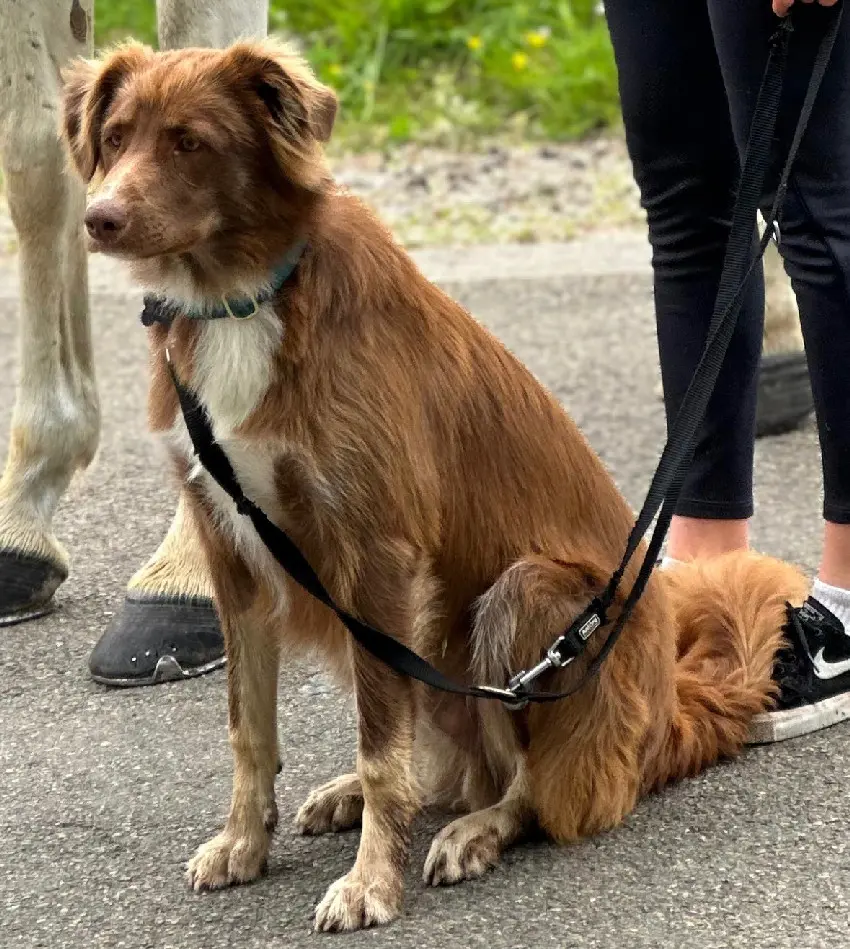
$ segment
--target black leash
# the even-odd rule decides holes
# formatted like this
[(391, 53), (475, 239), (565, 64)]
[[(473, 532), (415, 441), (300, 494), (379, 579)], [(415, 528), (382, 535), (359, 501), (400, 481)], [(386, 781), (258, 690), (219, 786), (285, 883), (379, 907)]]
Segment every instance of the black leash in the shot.
[[(736, 324), (744, 289), (774, 233), (784, 201), (791, 170), (835, 43), (843, 11), (839, 4), (820, 43), (804, 103), (756, 255), (751, 255), (752, 237), (770, 159), (793, 25), (792, 16), (786, 17), (775, 31), (753, 117), (718, 293), (704, 351), (671, 429), (644, 503), (628, 539), (623, 558), (605, 588), (553, 644), (538, 665), (513, 677), (506, 688), (480, 685), (468, 687), (452, 681), (398, 640), (364, 623), (337, 605), (293, 540), (245, 496), (226, 453), (216, 441), (207, 414), (194, 393), (180, 382), (169, 358), (169, 366), (191, 441), (201, 465), (234, 501), (240, 514), (249, 517), (261, 540), (285, 571), (310, 594), (331, 609), (361, 646), (393, 670), (441, 691), (478, 698), (499, 699), (515, 710), (531, 702), (548, 702), (563, 699), (577, 692), (596, 674), (619, 638), (651, 575), (679, 498), (697, 431), (702, 421)], [(579, 682), (563, 692), (531, 691), (531, 684), (546, 671), (568, 665), (583, 653), (592, 634), (608, 623), (608, 614), (627, 569), (657, 514), (657, 521), (635, 581), (600, 650), (587, 667)]]
[(481, 686), (466, 687), (455, 683), (399, 641), (367, 625), (337, 605), (309, 563), (287, 533), (271, 522), (261, 508), (245, 496), (227, 455), (215, 439), (207, 413), (193, 392), (179, 381), (166, 349), (170, 369), (188, 432), (199, 461), (214, 480), (233, 500), (239, 513), (249, 518), (263, 543), (286, 572), (309, 593), (333, 611), (360, 645), (396, 671), (442, 691), (481, 698), (500, 698), (507, 701), (513, 697), (509, 691)]

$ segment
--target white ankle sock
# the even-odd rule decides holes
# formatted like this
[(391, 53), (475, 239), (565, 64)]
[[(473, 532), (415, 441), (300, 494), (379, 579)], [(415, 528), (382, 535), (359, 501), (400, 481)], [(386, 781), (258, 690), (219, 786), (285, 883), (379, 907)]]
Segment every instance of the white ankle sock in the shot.
[(815, 579), (812, 588), (812, 596), (834, 614), (842, 623), (846, 632), (850, 635), (850, 589), (839, 588), (823, 582), (819, 579)]
[(668, 556), (663, 556), (660, 566), (660, 569), (669, 569), (685, 562)]

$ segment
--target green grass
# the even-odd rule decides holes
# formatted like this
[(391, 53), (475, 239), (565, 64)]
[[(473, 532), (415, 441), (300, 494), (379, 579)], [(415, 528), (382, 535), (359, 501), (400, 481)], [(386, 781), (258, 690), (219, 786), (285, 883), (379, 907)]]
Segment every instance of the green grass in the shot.
[[(271, 28), (296, 38), (319, 76), (337, 89), (341, 102), (339, 131), (347, 144), (354, 147), (380, 146), (389, 142), (414, 140), (463, 146), (492, 135), (561, 140), (578, 137), (612, 122), (618, 115), (616, 76), (605, 20), (595, 11), (595, 0), (292, 0), (288, 3), (272, 0)], [(155, 42), (154, 4), (149, 0), (102, 0), (95, 21), (99, 45), (132, 35)]]

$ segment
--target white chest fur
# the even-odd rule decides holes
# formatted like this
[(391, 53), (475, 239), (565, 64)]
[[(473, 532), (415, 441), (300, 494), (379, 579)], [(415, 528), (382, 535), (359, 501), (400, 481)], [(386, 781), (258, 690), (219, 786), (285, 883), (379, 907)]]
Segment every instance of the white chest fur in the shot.
[[(210, 417), (216, 439), (226, 451), (244, 492), (274, 520), (280, 520), (279, 503), (275, 483), (275, 462), (287, 452), (287, 446), (278, 440), (264, 441), (241, 437), (234, 432), (260, 405), (274, 379), (275, 363), (282, 336), (282, 326), (272, 311), (263, 306), (251, 320), (222, 319), (202, 323), (195, 352), (192, 378), (186, 381), (196, 393)], [(259, 572), (279, 583), (281, 576), (280, 569), (259, 539), (249, 519), (238, 513), (234, 503), (201, 467), (195, 464), (188, 478), (201, 481), (214, 509), (219, 525), (254, 572)], [(194, 463), (191, 442), (180, 414), (167, 438), (170, 448)]]
[(192, 385), (211, 417), (217, 439), (225, 439), (253, 413), (260, 404), (271, 384), (275, 367), (275, 356), (280, 347), (283, 331), (281, 323), (269, 307), (264, 306), (249, 320), (223, 319), (203, 322), (195, 353)]

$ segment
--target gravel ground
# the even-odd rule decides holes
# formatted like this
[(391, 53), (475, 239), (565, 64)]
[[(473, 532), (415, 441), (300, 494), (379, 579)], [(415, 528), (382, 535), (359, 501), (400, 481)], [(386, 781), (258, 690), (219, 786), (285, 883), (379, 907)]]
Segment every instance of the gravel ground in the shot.
[[(581, 142), (527, 145), (495, 144), (474, 153), (410, 145), (386, 153), (374, 152), (333, 156), (331, 165), (339, 181), (363, 198), (382, 216), (402, 243), (411, 248), (563, 243), (595, 233), (645, 234), (646, 223), (622, 135), (611, 133)], [(767, 282), (765, 352), (792, 352), (803, 350), (795, 300), (774, 244), (769, 245), (765, 260)]]
[(385, 153), (375, 152), (335, 157), (331, 162), (338, 179), (372, 205), (408, 247), (565, 241), (599, 228), (643, 226), (644, 220), (622, 137), (611, 134), (583, 142), (517, 146), (493, 145), (480, 152), (458, 152), (410, 145)]
[[(404, 915), (392, 927), (337, 939), (315, 937), (308, 932), (314, 904), (355, 859), (357, 833), (302, 839), (292, 828), (295, 811), (311, 788), (350, 768), (355, 744), (351, 706), (302, 665), (285, 662), (281, 678), (280, 726), (283, 772), (277, 782), (281, 821), (265, 878), (250, 886), (199, 896), (186, 890), (181, 864), (224, 821), (233, 769), (227, 743), (225, 673), (155, 689), (118, 692), (94, 686), (84, 672), (89, 651), (120, 604), (127, 579), (159, 543), (170, 519), (175, 497), (154, 441), (145, 435), (146, 339), (138, 320), (140, 296), (114, 261), (92, 258), (92, 316), (105, 422), (98, 462), (72, 485), (57, 517), (57, 532), (72, 554), (72, 574), (60, 593), (60, 610), (38, 622), (2, 630), (0, 654), (0, 949), (520, 949), (843, 949), (850, 946), (850, 846), (845, 828), (850, 814), (850, 722), (810, 737), (763, 749), (646, 799), (619, 829), (565, 848), (536, 842), (510, 851), (501, 866), (478, 882), (438, 889), (423, 886), (419, 875), (432, 837), (448, 818), (428, 813), (416, 822)], [(664, 434), (663, 410), (654, 393), (658, 378), (648, 250), (642, 233), (616, 239), (601, 233), (569, 243), (415, 251), (420, 266), (482, 320), (565, 403), (633, 505), (643, 498)], [(757, 445), (757, 511), (754, 528), (757, 547), (812, 569), (818, 558), (820, 486), (816, 429), (812, 425)], [(17, 285), (10, 259), (0, 259), (0, 458), (5, 452), (14, 385)]]

